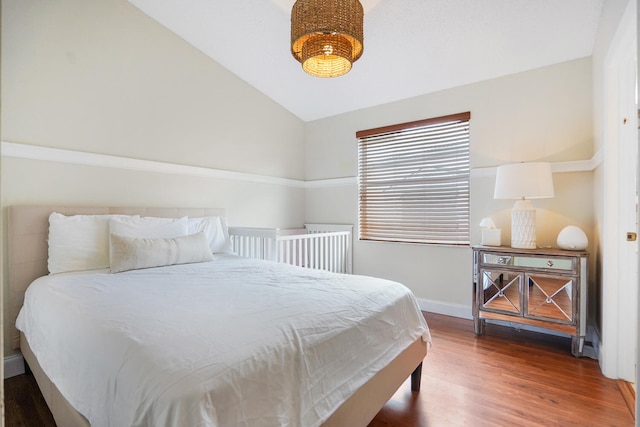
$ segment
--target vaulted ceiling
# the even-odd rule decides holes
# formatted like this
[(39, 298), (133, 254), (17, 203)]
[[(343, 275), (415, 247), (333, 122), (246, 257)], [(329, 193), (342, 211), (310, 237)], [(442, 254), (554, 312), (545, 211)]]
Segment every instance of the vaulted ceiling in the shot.
[(348, 74), (337, 78), (323, 79), (307, 75), (290, 53), (290, 10), (295, 0), (128, 0), (134, 5), (251, 85), (305, 121), (309, 121), (342, 113), (592, 55), (603, 0), (361, 0), (364, 10), (364, 53)]

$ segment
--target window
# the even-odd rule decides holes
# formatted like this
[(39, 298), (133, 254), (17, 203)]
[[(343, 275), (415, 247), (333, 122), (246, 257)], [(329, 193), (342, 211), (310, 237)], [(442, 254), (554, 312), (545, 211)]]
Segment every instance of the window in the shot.
[(359, 240), (462, 245), (469, 244), (469, 178), (470, 174), (469, 131), (470, 112), (356, 132), (358, 143)]

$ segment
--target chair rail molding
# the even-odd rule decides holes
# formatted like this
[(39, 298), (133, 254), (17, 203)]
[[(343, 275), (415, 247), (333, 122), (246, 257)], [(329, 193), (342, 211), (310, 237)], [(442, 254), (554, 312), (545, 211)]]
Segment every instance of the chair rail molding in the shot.
[[(195, 166), (101, 154), (91, 153), (73, 150), (46, 147), (5, 141), (1, 141), (0, 146), (1, 157), (7, 157), (63, 163), (140, 171), (193, 176), (260, 183), (310, 189), (319, 188), (352, 186), (357, 185), (357, 177), (348, 177), (306, 180), (284, 178)], [(580, 160), (551, 163), (552, 173), (559, 173), (593, 171), (603, 163), (603, 153), (598, 150), (590, 160)], [(483, 177), (495, 175), (497, 167), (471, 168), (471, 177)]]
[(2, 141), (0, 147), (1, 157), (7, 157), (54, 162), (130, 170), (137, 171), (162, 173), (176, 175), (184, 175), (251, 182), (302, 188), (305, 188), (305, 181), (232, 171), (203, 167), (148, 160), (144, 160), (117, 156), (46, 147)]
[[(588, 172), (596, 169), (603, 163), (603, 155), (602, 150), (597, 151), (591, 159), (559, 162), (551, 163), (552, 174), (553, 173)], [(496, 173), (497, 166), (495, 167), (490, 167), (472, 168), (471, 172), (471, 176), (476, 177), (494, 176)]]

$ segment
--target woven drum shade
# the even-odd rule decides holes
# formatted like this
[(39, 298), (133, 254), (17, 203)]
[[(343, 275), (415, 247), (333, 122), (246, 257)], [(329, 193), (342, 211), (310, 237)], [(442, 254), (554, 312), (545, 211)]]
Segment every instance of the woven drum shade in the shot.
[(294, 58), (302, 64), (304, 71), (311, 75), (319, 77), (336, 77), (346, 73), (351, 69), (352, 63), (362, 56), (363, 48), (363, 8), (358, 0), (297, 0), (293, 6), (291, 14), (291, 50)]

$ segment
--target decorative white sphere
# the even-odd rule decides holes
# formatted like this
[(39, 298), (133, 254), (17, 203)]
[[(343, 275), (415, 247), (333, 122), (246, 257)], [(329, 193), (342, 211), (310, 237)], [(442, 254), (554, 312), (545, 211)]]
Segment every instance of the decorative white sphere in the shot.
[(585, 250), (588, 246), (588, 239), (586, 235), (579, 227), (570, 225), (563, 228), (557, 237), (557, 243), (558, 247), (568, 250)]

